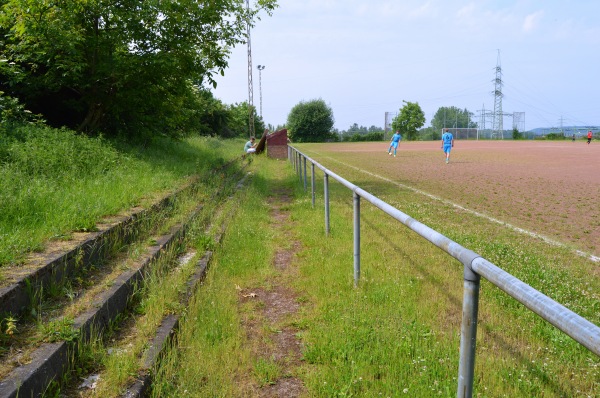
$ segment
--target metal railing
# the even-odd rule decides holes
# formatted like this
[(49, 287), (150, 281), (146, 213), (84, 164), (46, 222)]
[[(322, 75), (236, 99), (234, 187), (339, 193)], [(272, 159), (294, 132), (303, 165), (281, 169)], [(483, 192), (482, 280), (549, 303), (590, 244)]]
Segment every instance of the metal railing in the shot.
[(503, 270), (484, 258), (414, 219), (361, 188), (351, 183), (304, 154), (292, 146), (288, 146), (288, 157), (304, 185), (304, 190), (307, 191), (307, 161), (311, 164), (312, 205), (315, 206), (315, 166), (324, 173), (325, 232), (329, 236), (329, 176), (353, 192), (354, 264), (354, 285), (357, 286), (360, 278), (360, 202), (362, 198), (403, 224), (462, 263), (464, 268), (463, 314), (461, 327), (460, 356), (457, 395), (460, 398), (472, 398), (474, 371), (480, 280), (483, 277), (548, 322), (581, 344), (595, 354), (600, 356), (600, 328), (594, 324), (560, 304)]

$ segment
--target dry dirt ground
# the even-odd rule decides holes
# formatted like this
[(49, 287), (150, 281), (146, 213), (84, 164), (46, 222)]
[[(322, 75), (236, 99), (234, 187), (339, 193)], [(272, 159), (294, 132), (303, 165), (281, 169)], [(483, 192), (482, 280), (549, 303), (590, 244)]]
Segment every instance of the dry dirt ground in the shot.
[[(243, 326), (246, 332), (247, 340), (252, 348), (254, 363), (261, 359), (276, 363), (280, 370), (279, 377), (262, 386), (254, 386), (249, 395), (255, 397), (300, 397), (305, 391), (301, 380), (295, 376), (295, 370), (301, 363), (301, 342), (296, 336), (298, 331), (293, 325), (292, 318), (300, 309), (296, 292), (288, 286), (288, 281), (294, 277), (296, 270), (293, 265), (295, 254), (301, 248), (299, 243), (292, 238), (289, 242), (289, 247), (277, 249), (273, 264), (276, 272), (265, 284), (268, 288), (263, 287), (247, 288), (240, 291), (240, 304), (252, 308), (251, 312), (244, 312), (243, 319)], [(292, 201), (291, 194), (284, 190), (276, 190), (270, 198), (268, 203), (271, 213), (271, 221), (275, 230), (282, 231), (289, 230), (290, 222), (288, 212), (284, 206)]]
[[(596, 256), (600, 256), (600, 151), (600, 142), (593, 142), (589, 145), (584, 141), (455, 141), (449, 164), (445, 164), (440, 142), (401, 142), (396, 159), (387, 155), (388, 142), (333, 144), (315, 147), (320, 156), (313, 156), (335, 171), (337, 166), (330, 159), (335, 159), (420, 190), (526, 230), (575, 247)], [(371, 178), (365, 174), (365, 180)]]

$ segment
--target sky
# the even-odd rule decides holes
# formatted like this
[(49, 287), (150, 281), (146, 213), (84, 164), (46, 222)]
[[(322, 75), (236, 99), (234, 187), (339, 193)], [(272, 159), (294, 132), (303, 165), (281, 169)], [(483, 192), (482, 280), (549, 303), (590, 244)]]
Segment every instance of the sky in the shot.
[[(404, 101), (417, 102), (425, 113), (427, 128), (438, 108), (452, 106), (472, 112), (477, 123), (481, 111), (491, 112), (494, 108), (494, 83), (498, 61), (502, 72), (503, 113), (524, 112), (525, 131), (540, 128), (600, 125), (600, 1), (594, 0), (484, 0), (470, 1), (448, 0), (280, 0), (272, 16), (262, 13), (251, 33), (253, 102), (266, 124), (284, 125), (291, 110), (299, 102), (321, 99), (332, 109), (336, 128), (345, 131), (353, 125), (384, 127), (385, 112), (398, 113)], [(226, 75), (218, 78), (214, 96), (227, 104), (248, 101), (248, 50), (245, 44), (232, 49)], [(512, 128), (513, 118), (507, 115), (503, 122), (505, 130)], [(260, 73), (258, 64), (265, 67)]]

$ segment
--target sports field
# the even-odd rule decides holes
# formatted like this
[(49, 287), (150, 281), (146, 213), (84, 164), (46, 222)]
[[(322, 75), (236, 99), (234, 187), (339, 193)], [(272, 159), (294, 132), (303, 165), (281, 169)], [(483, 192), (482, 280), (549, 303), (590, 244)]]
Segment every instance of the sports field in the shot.
[(564, 245), (592, 256), (600, 256), (600, 205), (597, 200), (600, 196), (600, 144), (582, 142), (516, 141), (455, 141), (449, 164), (444, 163), (444, 156), (439, 142), (401, 142), (396, 158), (387, 155), (388, 142), (366, 143), (305, 144), (300, 147), (308, 155), (342, 176), (344, 169), (352, 169), (359, 181), (349, 180), (365, 189), (377, 195), (376, 186), (383, 181), (401, 188), (417, 189), (425, 195), (432, 195), (442, 201), (459, 206), (462, 211), (470, 212), (520, 230), (525, 234), (534, 234), (552, 244)]

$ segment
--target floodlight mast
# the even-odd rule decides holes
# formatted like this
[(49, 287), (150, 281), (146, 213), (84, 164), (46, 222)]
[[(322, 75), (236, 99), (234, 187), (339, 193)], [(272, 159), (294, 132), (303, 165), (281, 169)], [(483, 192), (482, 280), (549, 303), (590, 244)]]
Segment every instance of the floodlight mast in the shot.
[(259, 88), (260, 106), (260, 115), (262, 119), (262, 92), (261, 73), (263, 69), (264, 71), (265, 67), (264, 65), (258, 65), (257, 68), (259, 71)]

